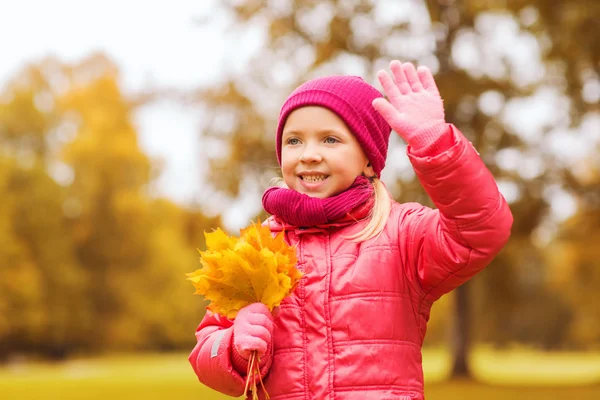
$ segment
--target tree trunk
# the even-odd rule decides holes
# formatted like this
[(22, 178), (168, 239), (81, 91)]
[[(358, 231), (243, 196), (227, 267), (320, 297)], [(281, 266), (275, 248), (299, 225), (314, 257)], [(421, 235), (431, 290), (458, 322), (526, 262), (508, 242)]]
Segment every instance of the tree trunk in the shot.
[(468, 360), (469, 353), (471, 345), (470, 334), (470, 327), (471, 323), (469, 305), (469, 289), (468, 282), (455, 289), (455, 315), (452, 336), (452, 347), (453, 359), (452, 378), (459, 378), (470, 377), (470, 370)]

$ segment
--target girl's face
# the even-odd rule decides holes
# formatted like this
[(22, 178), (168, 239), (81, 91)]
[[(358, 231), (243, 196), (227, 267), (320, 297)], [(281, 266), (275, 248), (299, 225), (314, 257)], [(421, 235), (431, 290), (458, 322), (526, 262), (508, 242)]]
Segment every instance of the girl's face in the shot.
[(364, 152), (355, 137), (343, 121), (334, 113), (326, 108), (315, 106), (308, 106), (294, 110), (288, 117), (283, 128), (281, 156), (283, 179), (289, 188), (316, 198), (326, 198), (337, 194), (349, 188), (357, 177), (363, 173), (372, 177), (374, 173)]

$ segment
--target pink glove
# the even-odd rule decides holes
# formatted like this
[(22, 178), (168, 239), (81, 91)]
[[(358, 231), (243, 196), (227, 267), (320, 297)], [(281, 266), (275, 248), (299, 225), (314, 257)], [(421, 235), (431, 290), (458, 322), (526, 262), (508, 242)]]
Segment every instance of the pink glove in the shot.
[(249, 359), (253, 351), (257, 351), (260, 357), (266, 354), (268, 347), (271, 342), (273, 330), (273, 317), (271, 313), (265, 305), (261, 303), (254, 303), (241, 309), (234, 320), (233, 329), (233, 340), (234, 350), (245, 360)]
[(430, 70), (426, 66), (421, 66), (417, 69), (410, 63), (401, 63), (396, 60), (390, 63), (390, 68), (394, 76), (393, 80), (387, 72), (382, 70), (378, 72), (378, 77), (388, 99), (378, 98), (373, 101), (373, 106), (396, 132), (406, 141), (415, 155), (434, 155), (451, 147), (453, 142), (452, 134), (445, 120), (443, 102)]

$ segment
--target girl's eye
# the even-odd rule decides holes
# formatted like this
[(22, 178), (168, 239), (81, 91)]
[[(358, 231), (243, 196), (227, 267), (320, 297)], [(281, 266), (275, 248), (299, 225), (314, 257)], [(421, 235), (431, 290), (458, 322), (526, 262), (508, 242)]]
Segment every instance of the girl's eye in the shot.
[(331, 144), (337, 143), (339, 141), (336, 138), (332, 137), (327, 137), (325, 140), (326, 143)]
[(286, 143), (290, 145), (294, 145), (299, 144), (299, 139), (295, 138), (292, 138), (288, 139)]

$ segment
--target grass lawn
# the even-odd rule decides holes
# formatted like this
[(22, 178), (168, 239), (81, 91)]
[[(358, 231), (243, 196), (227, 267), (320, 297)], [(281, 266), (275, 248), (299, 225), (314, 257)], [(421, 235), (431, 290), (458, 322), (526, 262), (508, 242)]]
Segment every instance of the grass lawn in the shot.
[[(147, 355), (115, 356), (77, 360), (56, 364), (44, 363), (16, 364), (0, 367), (0, 400), (54, 399), (69, 400), (81, 399), (98, 400), (141, 399), (146, 400), (171, 399), (217, 400), (230, 398), (214, 392), (198, 383), (187, 361), (185, 353), (164, 355)], [(426, 375), (426, 394), (428, 400), (481, 399), (491, 400), (510, 399), (556, 400), (561, 399), (600, 399), (600, 355), (542, 355), (523, 351), (497, 354), (490, 350), (480, 349), (475, 354), (473, 360), (474, 372), (480, 383), (468, 381), (446, 381), (449, 364), (448, 355), (441, 351), (424, 351), (424, 367)]]

